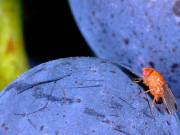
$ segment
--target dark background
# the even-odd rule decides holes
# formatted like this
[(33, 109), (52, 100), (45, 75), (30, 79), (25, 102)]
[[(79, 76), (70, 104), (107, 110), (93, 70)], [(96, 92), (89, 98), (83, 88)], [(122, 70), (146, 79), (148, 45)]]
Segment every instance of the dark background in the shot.
[(78, 56), (93, 56), (92, 51), (86, 43), (77, 27), (73, 17), (71, 13), (69, 5), (67, 0), (57, 1), (50, 2), (49, 0), (39, 0), (41, 1), (33, 0), (23, 0), (23, 21), (25, 46), (27, 53), (29, 61), (31, 67), (33, 67), (40, 63), (55, 59), (67, 57)]

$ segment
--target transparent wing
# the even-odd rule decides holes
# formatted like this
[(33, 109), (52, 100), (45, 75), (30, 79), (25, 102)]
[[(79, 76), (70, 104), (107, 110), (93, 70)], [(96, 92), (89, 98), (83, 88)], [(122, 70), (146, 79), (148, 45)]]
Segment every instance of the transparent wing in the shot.
[(170, 89), (167, 85), (168, 84), (165, 84), (162, 86), (159, 84), (162, 95), (162, 97), (163, 103), (167, 112), (171, 115), (174, 113), (172, 112), (176, 112), (178, 108), (177, 109), (177, 105), (174, 97)]

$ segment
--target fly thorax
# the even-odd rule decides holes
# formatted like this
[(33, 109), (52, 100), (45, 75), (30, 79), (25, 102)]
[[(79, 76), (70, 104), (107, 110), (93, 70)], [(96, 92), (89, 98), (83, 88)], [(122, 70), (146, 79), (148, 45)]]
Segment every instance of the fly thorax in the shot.
[(160, 93), (161, 91), (158, 87), (156, 90), (156, 93)]

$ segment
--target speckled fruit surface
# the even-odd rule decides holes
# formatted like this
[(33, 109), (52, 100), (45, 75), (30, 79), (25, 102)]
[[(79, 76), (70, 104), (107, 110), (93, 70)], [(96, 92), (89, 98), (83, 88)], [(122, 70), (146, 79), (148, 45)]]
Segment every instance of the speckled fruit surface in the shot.
[(123, 66), (100, 59), (94, 58), (66, 58), (48, 62), (40, 65), (26, 72), (16, 79), (0, 93), (0, 135), (37, 135), (42, 134), (55, 135), (70, 134), (76, 135), (89, 134), (101, 135), (105, 134), (110, 135), (128, 134), (129, 135), (150, 135), (158, 133), (160, 135), (168, 134), (179, 135), (180, 131), (179, 124), (174, 116), (168, 115), (162, 104), (155, 104), (153, 110), (155, 119), (151, 119), (150, 106), (152, 100), (149, 95), (137, 95), (145, 90), (139, 84), (132, 82), (131, 78), (134, 74), (129, 70), (125, 69)]
[[(99, 57), (115, 61), (118, 63), (123, 63), (129, 66), (137, 72), (141, 72), (142, 68), (147, 67), (152, 67), (161, 73), (162, 73), (173, 92), (178, 101), (178, 105), (180, 106), (179, 98), (180, 96), (180, 28), (179, 26), (180, 22), (180, 1), (172, 0), (163, 1), (161, 0), (94, 0), (68, 0), (73, 14), (79, 28), (82, 34), (86, 40), (89, 45), (98, 57)], [(179, 114), (180, 117), (180, 111)]]

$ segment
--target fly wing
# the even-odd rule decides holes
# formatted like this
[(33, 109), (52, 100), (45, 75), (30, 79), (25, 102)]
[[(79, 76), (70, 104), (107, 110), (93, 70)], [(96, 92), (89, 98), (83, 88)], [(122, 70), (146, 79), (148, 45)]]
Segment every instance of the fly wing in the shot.
[(167, 112), (171, 115), (174, 113), (172, 112), (176, 112), (178, 108), (177, 109), (177, 105), (174, 97), (170, 89), (167, 85), (168, 84), (161, 85), (159, 84), (162, 95), (162, 97), (163, 103)]

